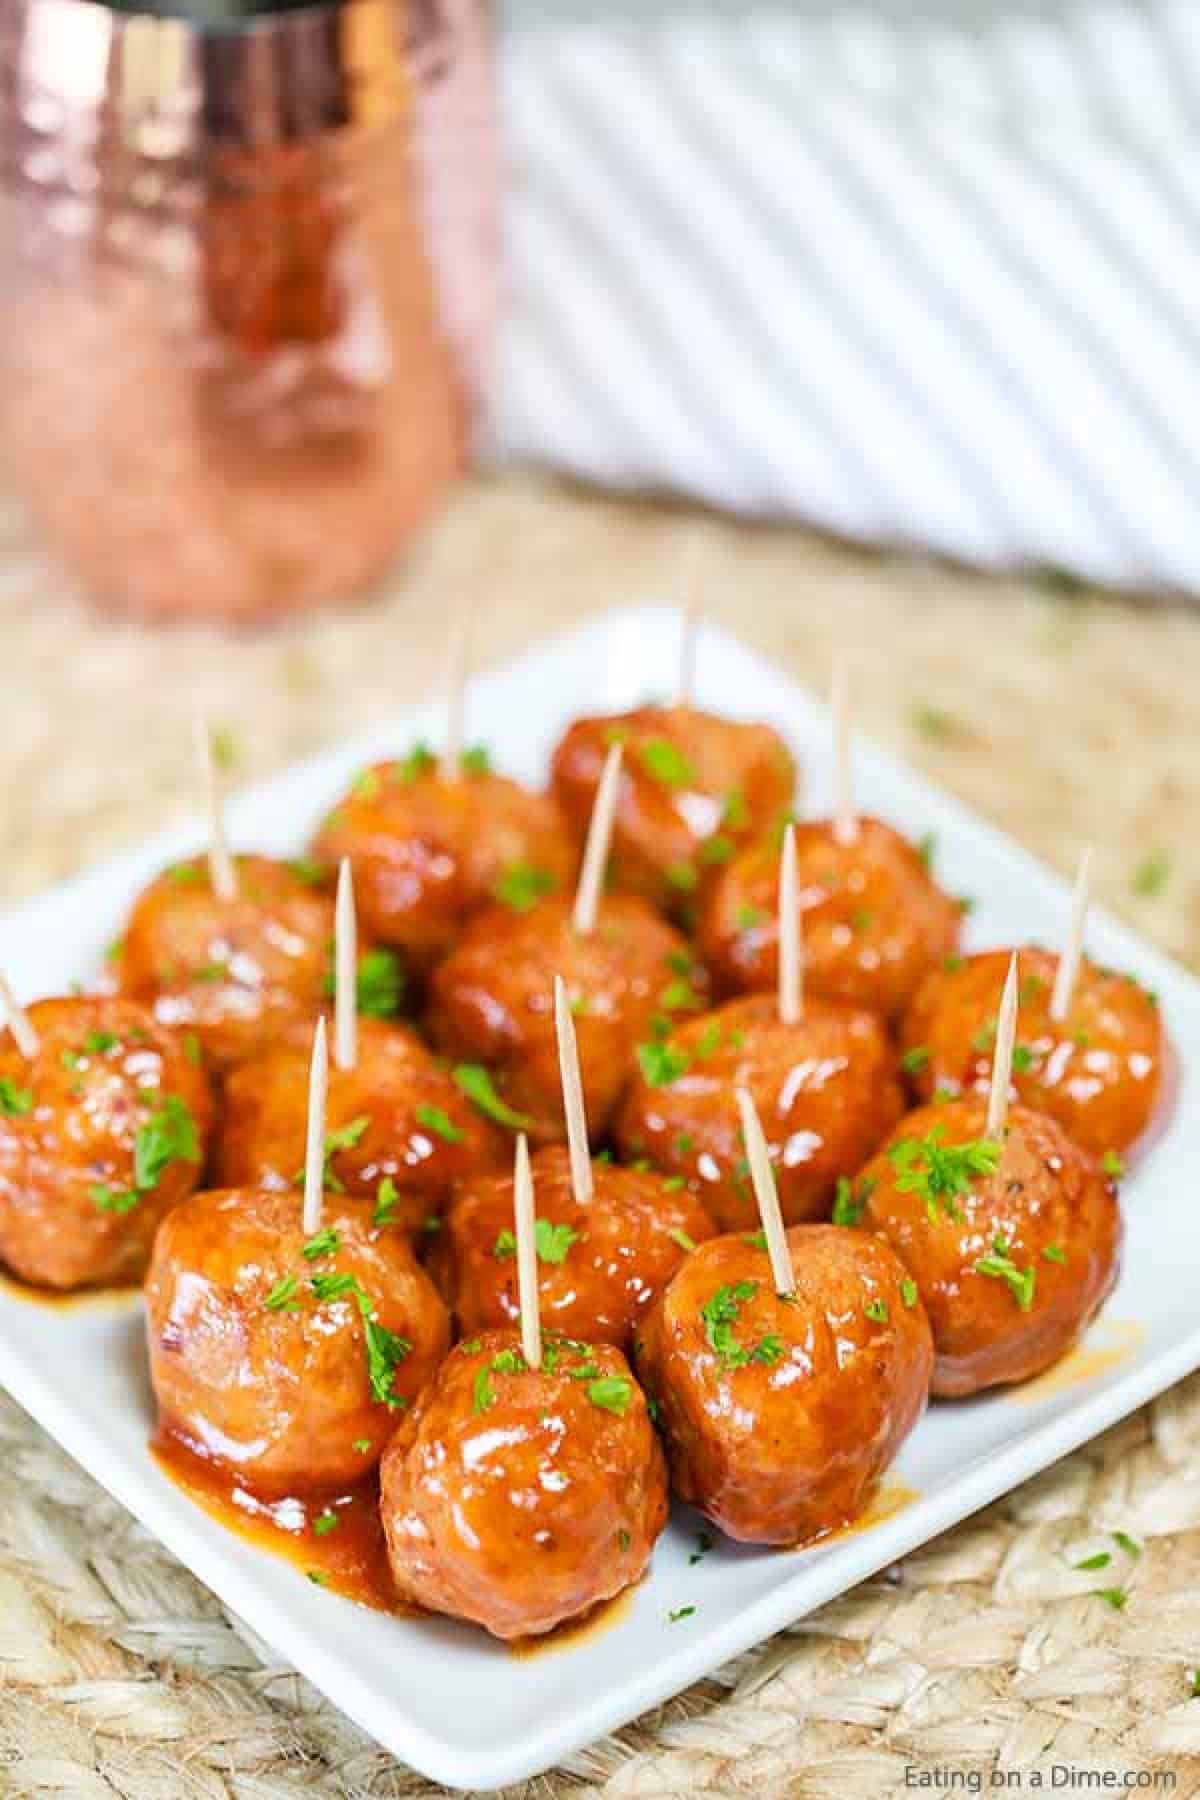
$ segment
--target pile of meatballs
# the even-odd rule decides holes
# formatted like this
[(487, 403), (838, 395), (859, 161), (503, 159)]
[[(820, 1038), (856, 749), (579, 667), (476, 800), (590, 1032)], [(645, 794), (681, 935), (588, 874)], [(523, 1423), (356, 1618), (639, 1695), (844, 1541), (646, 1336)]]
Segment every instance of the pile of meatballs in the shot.
[[(797, 768), (777, 733), (676, 704), (575, 721), (556, 748), (547, 793), (505, 779), (478, 748), (447, 769), (424, 745), (363, 770), (297, 861), (237, 855), (234, 891), (220, 893), (204, 857), (168, 868), (138, 897), (96, 991), (36, 1001), (0, 1040), (0, 1261), (16, 1281), (56, 1291), (144, 1282), (150, 1367), (162, 1431), (263, 1497), (336, 1495), (374, 1474), (397, 1602), (470, 1620), (505, 1639), (549, 1632), (640, 1579), (675, 1494), (740, 1542), (795, 1546), (853, 1521), (928, 1402), (1028, 1379), (1064, 1355), (1115, 1283), (1122, 1235), (1116, 1180), (1165, 1103), (1170, 1055), (1155, 999), (1132, 978), (1082, 959), (1065, 1017), (1050, 1006), (1059, 957), (1024, 946), (1010, 1106), (999, 1140), (986, 1131), (990, 1059), (1009, 951), (960, 952), (963, 903), (937, 886), (930, 853), (879, 820), (791, 820)], [(358, 903), (356, 1058), (329, 1070), (321, 1231), (305, 1235), (298, 1192), (306, 1159), (306, 1081), (314, 1022), (331, 1007), (334, 876), (348, 858)], [(513, 1217), (515, 1134), (533, 1146), (541, 1365), (522, 1355)], [(794, 1271), (794, 1289), (776, 1291), (750, 1178), (737, 1092), (748, 1091), (762, 1121)], [(606, 883), (586, 930), (571, 905), (588, 822), (613, 744), (622, 749)], [(584, 1195), (567, 1151), (553, 997), (558, 976), (570, 1002), (593, 1152)], [(781, 844), (793, 821), (805, 1004), (791, 1020), (777, 1006)]]

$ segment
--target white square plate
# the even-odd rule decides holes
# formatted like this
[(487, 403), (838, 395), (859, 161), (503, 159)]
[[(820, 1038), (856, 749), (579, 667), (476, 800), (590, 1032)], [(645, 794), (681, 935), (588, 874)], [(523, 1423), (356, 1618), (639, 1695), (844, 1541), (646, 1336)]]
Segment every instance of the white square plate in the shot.
[[(153, 1409), (144, 1367), (140, 1302), (48, 1308), (0, 1293), (0, 1380), (61, 1444), (255, 1631), (384, 1746), (431, 1778), (484, 1789), (524, 1778), (624, 1723), (940, 1532), (1069, 1451), (1200, 1365), (1200, 1327), (1193, 1272), (1200, 1257), (1200, 1214), (1192, 1201), (1200, 1128), (1186, 1085), (1171, 1124), (1126, 1189), (1127, 1245), (1123, 1277), (1092, 1337), (1118, 1350), (1076, 1365), (1079, 1379), (932, 1409), (911, 1437), (893, 1474), (916, 1496), (881, 1522), (803, 1552), (758, 1551), (722, 1544), (691, 1566), (697, 1519), (680, 1510), (655, 1550), (652, 1572), (609, 1626), (529, 1662), (466, 1626), (377, 1615), (312, 1586), (297, 1569), (227, 1532), (174, 1488), (147, 1452)], [(548, 752), (567, 718), (672, 689), (679, 627), (670, 611), (648, 608), (619, 611), (474, 682), (468, 735), (491, 744), (499, 766), (535, 782), (544, 781)], [(937, 871), (951, 889), (978, 897), (968, 930), (972, 945), (1062, 938), (1069, 906), (1063, 883), (959, 805), (863, 743), (856, 756), (859, 801), (913, 834), (937, 833)], [(92, 975), (137, 889), (165, 863), (198, 845), (199, 826), (179, 829), (26, 905), (3, 921), (4, 960), (25, 999)], [(425, 707), (239, 795), (229, 809), (235, 844), (293, 853), (362, 762), (438, 735), (437, 711)], [(715, 629), (705, 635), (696, 679), (699, 703), (776, 724), (794, 744), (805, 766), (807, 808), (828, 807), (829, 736), (824, 710), (769, 664)], [(1200, 984), (1098, 911), (1089, 922), (1089, 948), (1103, 960), (1132, 970), (1158, 992), (1185, 1070), (1200, 1068)], [(696, 1610), (672, 1625), (667, 1614), (685, 1605)]]

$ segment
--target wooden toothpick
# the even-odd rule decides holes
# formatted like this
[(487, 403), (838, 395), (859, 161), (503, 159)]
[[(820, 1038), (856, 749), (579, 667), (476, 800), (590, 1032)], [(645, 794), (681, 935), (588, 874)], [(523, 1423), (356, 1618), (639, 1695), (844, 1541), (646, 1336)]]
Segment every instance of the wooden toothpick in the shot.
[(522, 1351), (526, 1364), (533, 1369), (541, 1368), (542, 1352), (536, 1247), (536, 1225), (533, 1183), (526, 1135), (522, 1133), (517, 1136), (514, 1165), (514, 1223), (517, 1251), (517, 1265)]
[(695, 672), (701, 621), (698, 578), (701, 552), (699, 537), (694, 534), (686, 547), (684, 560), (683, 597), (683, 611), (681, 621), (678, 702), (681, 706), (691, 706), (694, 698)]
[(335, 1030), (334, 1061), (340, 1070), (353, 1070), (357, 1060), (357, 929), (352, 872), (349, 858), (345, 857), (340, 862), (335, 913)]
[(579, 1204), (586, 1204), (592, 1200), (594, 1191), (593, 1169), (590, 1157), (585, 1105), (575, 1029), (563, 979), (556, 974), (554, 990), (555, 1021), (559, 1062), (574, 1197)]
[(208, 865), (213, 891), (220, 900), (228, 903), (237, 897), (237, 880), (235, 866), (229, 852), (225, 832), (222, 784), (213, 752), (210, 725), (203, 713), (197, 709), (194, 720), (194, 735), (204, 794), (208, 828)]
[(448, 648), (445, 679), (446, 728), (440, 767), (442, 778), (449, 781), (457, 780), (461, 773), (464, 727), (465, 698), (468, 670), (468, 622), (464, 608), (452, 629)]
[(845, 659), (839, 656), (834, 664), (831, 691), (835, 767), (834, 772), (835, 792), (833, 822), (833, 835), (839, 844), (850, 845), (858, 841), (859, 823), (854, 803), (851, 747), (852, 725), (848, 680)]
[(322, 1016), (316, 1023), (310, 1069), (302, 1225), (306, 1237), (312, 1237), (321, 1227), (325, 1171), (326, 1112), (328, 1073), (325, 1020)]
[(998, 1016), (986, 1122), (986, 1136), (990, 1139), (998, 1139), (1005, 1130), (1009, 1104), (1009, 1095), (1018, 1008), (1018, 957), (1015, 952), (1011, 959)]
[(778, 1003), (781, 1023), (797, 1024), (803, 1016), (803, 973), (800, 913), (798, 895), (797, 863), (794, 825), (787, 824), (781, 850), (778, 914)]
[(0, 974), (0, 1004), (19, 1052), (27, 1060), (32, 1060), (38, 1053), (40, 1046), (39, 1036), (27, 1014), (17, 1001), (6, 977)]
[(750, 1174), (769, 1256), (776, 1290), (781, 1296), (795, 1292), (795, 1278), (778, 1198), (776, 1183), (763, 1130), (751, 1095), (747, 1089), (739, 1087), (736, 1094)]
[(606, 873), (620, 783), (623, 752), (623, 745), (617, 741), (608, 751), (593, 806), (571, 922), (577, 932), (587, 936), (594, 930)]
[(1082, 853), (1074, 890), (1067, 941), (1060, 955), (1050, 1006), (1050, 1017), (1057, 1022), (1062, 1022), (1069, 1012), (1082, 956), (1086, 921), (1090, 898), (1090, 881), (1093, 852), (1090, 846)]

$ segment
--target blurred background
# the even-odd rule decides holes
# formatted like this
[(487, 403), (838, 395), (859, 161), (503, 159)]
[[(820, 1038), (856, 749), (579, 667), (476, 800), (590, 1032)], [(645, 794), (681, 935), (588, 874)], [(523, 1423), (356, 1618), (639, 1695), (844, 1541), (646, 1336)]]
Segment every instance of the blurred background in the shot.
[(10, 894), (31, 890), (193, 805), (186, 708), (209, 707), (236, 775), (250, 777), (428, 689), (451, 602), (475, 606), (483, 661), (614, 603), (680, 597), (692, 555), (705, 609), (823, 687), (836, 649), (853, 654), (863, 727), (947, 783), (1065, 870), (1095, 841), (1101, 894), (1192, 962), (1200, 961), (1200, 858), (1186, 829), (1200, 786), (1195, 719), (1200, 577), (1200, 11), (1191, 0), (383, 0), (301, 8), (215, 0), (149, 10), (77, 0), (0, 0), (0, 649), (3, 884)]

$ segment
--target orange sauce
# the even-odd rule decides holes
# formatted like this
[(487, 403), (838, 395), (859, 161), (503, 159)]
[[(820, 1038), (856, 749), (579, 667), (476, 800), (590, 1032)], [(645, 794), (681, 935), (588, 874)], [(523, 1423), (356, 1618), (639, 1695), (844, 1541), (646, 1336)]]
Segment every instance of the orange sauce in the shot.
[(511, 1641), (508, 1647), (512, 1655), (519, 1659), (530, 1659), (547, 1653), (573, 1649), (620, 1624), (628, 1615), (632, 1607), (634, 1588), (627, 1588), (609, 1600), (601, 1602), (580, 1618), (570, 1620), (546, 1633)]
[(140, 1286), (132, 1285), (115, 1288), (84, 1288), (65, 1291), (26, 1284), (0, 1273), (0, 1292), (15, 1299), (51, 1310), (62, 1311), (73, 1309), (123, 1309), (140, 1299), (142, 1291)]
[(376, 1472), (341, 1492), (265, 1498), (246, 1487), (236, 1471), (201, 1456), (171, 1434), (160, 1430), (151, 1442), (151, 1450), (159, 1466), (186, 1495), (229, 1530), (299, 1567), (312, 1581), (372, 1609), (410, 1615), (415, 1610), (399, 1601), (391, 1578), (379, 1508), (379, 1486)]
[(1068, 1391), (1114, 1368), (1133, 1354), (1145, 1340), (1145, 1329), (1138, 1321), (1104, 1320), (1092, 1330), (1087, 1341), (1069, 1352), (1047, 1371), (1011, 1391), (1010, 1398), (1021, 1403), (1037, 1403)]
[(876, 1488), (868, 1505), (859, 1515), (830, 1535), (837, 1537), (858, 1534), (896, 1515), (921, 1497), (920, 1491), (896, 1479), (883, 1482)]

